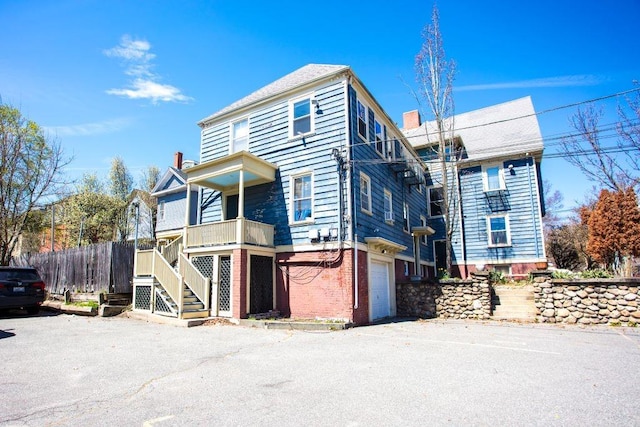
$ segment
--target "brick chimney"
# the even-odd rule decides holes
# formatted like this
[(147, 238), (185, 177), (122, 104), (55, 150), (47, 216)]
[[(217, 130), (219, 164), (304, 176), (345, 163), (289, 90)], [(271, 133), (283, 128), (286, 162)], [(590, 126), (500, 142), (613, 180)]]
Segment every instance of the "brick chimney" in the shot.
[(421, 126), (421, 121), (420, 114), (418, 110), (414, 110), (407, 112), (403, 113), (403, 129), (408, 130), (417, 128)]
[(181, 152), (176, 152), (174, 155), (174, 168), (181, 170), (182, 168), (183, 157), (183, 153)]

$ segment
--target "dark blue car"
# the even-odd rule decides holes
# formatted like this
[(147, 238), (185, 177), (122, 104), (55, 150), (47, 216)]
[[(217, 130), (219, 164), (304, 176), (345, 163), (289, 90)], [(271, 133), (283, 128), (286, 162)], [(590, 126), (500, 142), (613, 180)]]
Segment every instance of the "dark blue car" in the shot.
[(41, 305), (45, 298), (45, 284), (39, 275), (36, 269), (31, 267), (0, 267), (0, 310), (17, 309), (24, 309), (30, 314), (38, 314)]

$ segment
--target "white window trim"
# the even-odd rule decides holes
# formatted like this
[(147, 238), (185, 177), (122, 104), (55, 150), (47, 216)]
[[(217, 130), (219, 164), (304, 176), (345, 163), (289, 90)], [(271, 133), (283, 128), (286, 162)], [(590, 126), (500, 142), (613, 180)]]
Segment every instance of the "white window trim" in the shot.
[[(393, 198), (393, 194), (389, 190), (385, 188), (384, 191), (383, 204), (384, 218), (383, 218), (385, 222), (389, 224), (393, 224), (394, 222)], [(390, 211), (386, 211), (386, 209), (384, 205), (384, 201), (387, 195), (389, 199)], [(387, 219), (387, 213), (389, 213), (391, 217), (391, 219)]]
[[(368, 138), (369, 126), (369, 109), (368, 105), (358, 98), (356, 98), (356, 121), (357, 133), (365, 142), (369, 142)], [(360, 133), (359, 119), (358, 108), (358, 103), (364, 107), (365, 117), (364, 124), (365, 122), (365, 136)]]
[[(289, 139), (299, 139), (311, 135), (315, 133), (315, 123), (314, 98), (313, 94), (306, 94), (304, 95), (290, 99), (288, 103), (288, 129)], [(310, 131), (306, 133), (299, 135), (294, 135), (294, 104), (298, 102), (307, 99), (309, 100), (310, 110)]]
[(431, 203), (431, 190), (433, 189), (442, 188), (442, 186), (435, 185), (429, 187), (427, 193), (427, 197), (428, 213), (430, 217), (435, 218), (439, 218), (444, 216), (444, 211), (445, 207), (441, 206), (442, 213), (439, 215), (434, 215), (432, 214)]
[(247, 123), (247, 134), (246, 151), (249, 152), (250, 136), (250, 126), (249, 117), (245, 116), (237, 119), (230, 122), (229, 127), (229, 143), (228, 150), (229, 154), (233, 154), (239, 151), (234, 150), (235, 143), (234, 134), (234, 125), (239, 122), (246, 121)]
[[(505, 190), (506, 188), (504, 172), (504, 167), (503, 163), (494, 163), (492, 164), (482, 165), (482, 170), (483, 188), (484, 192)], [(487, 170), (490, 169), (498, 167), (498, 175), (500, 187), (497, 189), (488, 189), (488, 177)]]
[[(307, 171), (303, 172), (297, 173), (290, 176), (290, 185), (289, 189), (291, 205), (290, 214), (290, 225), (298, 225), (307, 224), (315, 222), (315, 213), (314, 204), (315, 200), (314, 195), (314, 176), (312, 171)], [(295, 221), (295, 180), (298, 178), (304, 177), (306, 176), (310, 176), (311, 186), (311, 217), (303, 220)]]
[[(372, 197), (371, 193), (372, 189), (371, 181), (370, 177), (366, 174), (362, 172), (360, 172), (360, 189), (359, 187), (360, 195), (360, 207), (361, 211), (366, 213), (370, 215), (372, 215)], [(368, 185), (367, 184), (368, 192), (367, 196), (368, 202), (369, 210), (366, 209), (362, 207), (362, 180), (363, 178), (367, 181)]]
[[(493, 214), (495, 215), (490, 215), (486, 217), (487, 239), (488, 247), (496, 248), (499, 247), (508, 247), (512, 246), (510, 228), (510, 220), (508, 214)], [(494, 244), (492, 243), (491, 234), (492, 232), (490, 220), (493, 218), (499, 218), (504, 216), (505, 220), (505, 224), (507, 239), (507, 243)]]

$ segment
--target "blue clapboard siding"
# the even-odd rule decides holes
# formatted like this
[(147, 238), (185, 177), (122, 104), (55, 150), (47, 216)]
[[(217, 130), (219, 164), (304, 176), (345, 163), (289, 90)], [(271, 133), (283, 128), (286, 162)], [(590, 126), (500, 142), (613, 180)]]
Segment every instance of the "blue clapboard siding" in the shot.
[[(539, 212), (539, 195), (535, 180), (537, 172), (532, 165), (530, 159), (506, 160), (502, 162), (506, 188), (504, 196), (505, 203), (501, 203), (492, 209), (485, 196), (483, 188), (482, 171), (480, 166), (460, 170), (460, 180), (462, 193), (466, 250), (468, 263), (490, 261), (494, 262), (507, 263), (517, 259), (530, 259), (541, 258), (543, 254)], [(511, 237), (511, 246), (503, 248), (490, 248), (488, 244), (487, 215), (503, 213), (508, 214)], [(509, 170), (510, 163), (514, 167)]]
[[(385, 126), (382, 114), (377, 114), (372, 110), (368, 111), (369, 121), (369, 130), (368, 141), (363, 140), (357, 133), (357, 92), (350, 87), (350, 115), (352, 142), (353, 173), (353, 204), (354, 208), (353, 219), (356, 225), (355, 230), (361, 243), (367, 237), (381, 237), (407, 247), (401, 254), (413, 257), (413, 239), (409, 233), (403, 231), (403, 202), (407, 201), (409, 205), (409, 215), (411, 227), (420, 225), (420, 215), (426, 216), (426, 206), (424, 188), (422, 194), (418, 191), (416, 186), (409, 187), (404, 181), (401, 173), (395, 173), (390, 166), (375, 149), (375, 138), (373, 122), (374, 117)], [(367, 175), (371, 182), (371, 216), (361, 210), (360, 172)], [(384, 192), (385, 188), (392, 193), (394, 221), (391, 225), (384, 221)]]
[[(463, 249), (462, 227), (459, 209), (457, 209), (460, 205), (460, 195), (457, 190), (456, 186), (455, 171), (449, 169), (448, 174), (449, 178), (448, 180), (451, 196), (455, 198), (457, 206), (454, 206), (454, 218), (452, 240), (452, 263), (463, 262), (464, 258)], [(434, 246), (433, 242), (437, 240), (446, 240), (446, 231), (444, 217), (440, 216), (431, 217), (427, 215), (428, 225), (436, 231), (433, 235), (428, 237), (426, 248), (423, 247), (421, 254), (423, 260), (431, 262), (435, 262)], [(428, 203), (428, 191), (430, 187), (442, 187), (442, 175), (440, 171), (440, 166), (438, 161), (427, 161), (429, 168), (426, 179), (427, 188), (425, 198)], [(417, 150), (422, 158), (424, 155), (433, 151), (430, 149)], [(427, 213), (429, 213), (428, 206)]]
[[(256, 109), (238, 118), (249, 117), (249, 152), (278, 166), (275, 182), (245, 189), (245, 216), (249, 219), (275, 225), (276, 229), (275, 244), (282, 245), (308, 243), (308, 232), (310, 228), (338, 228), (338, 176), (336, 162), (331, 156), (332, 149), (343, 146), (346, 140), (345, 127), (344, 85), (342, 81), (335, 81), (315, 88), (312, 92), (320, 107), (320, 112), (312, 106), (315, 122), (315, 133), (302, 139), (289, 139), (289, 99), (283, 99)], [(291, 224), (291, 193), (290, 188), (292, 176), (309, 172), (313, 173), (313, 207), (314, 221), (310, 224)], [(228, 155), (231, 120), (227, 120), (202, 130), (201, 161), (205, 162)], [(203, 197), (202, 223), (221, 220), (222, 197), (216, 191), (204, 190)], [(295, 96), (311, 93), (307, 90)]]

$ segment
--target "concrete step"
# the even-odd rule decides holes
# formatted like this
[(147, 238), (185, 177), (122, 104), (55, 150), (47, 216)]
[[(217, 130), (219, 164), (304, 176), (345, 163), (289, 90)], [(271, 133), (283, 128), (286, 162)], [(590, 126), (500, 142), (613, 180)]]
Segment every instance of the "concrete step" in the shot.
[(182, 318), (184, 319), (188, 319), (205, 318), (209, 317), (209, 310), (199, 309), (191, 309), (187, 310), (182, 311)]
[(537, 310), (535, 306), (533, 288), (530, 286), (514, 288), (498, 286), (494, 290), (494, 294), (491, 301), (493, 310), (492, 318), (496, 320), (503, 320), (529, 322), (535, 321), (537, 314)]

